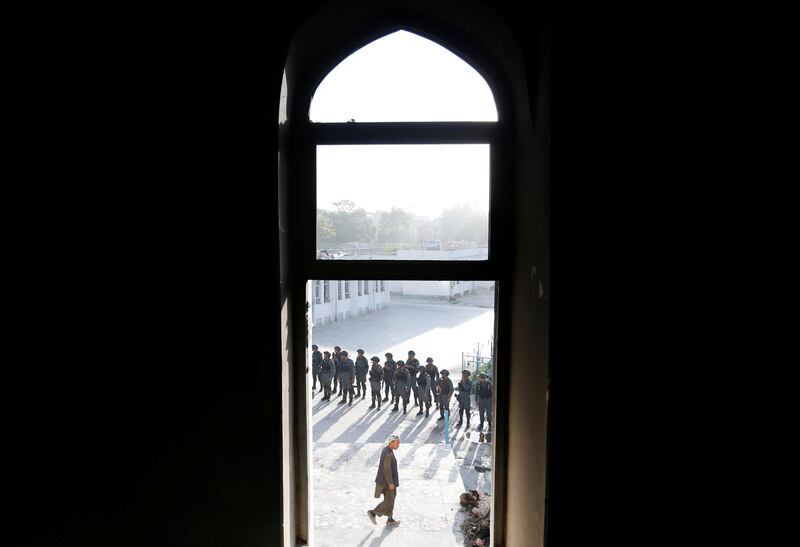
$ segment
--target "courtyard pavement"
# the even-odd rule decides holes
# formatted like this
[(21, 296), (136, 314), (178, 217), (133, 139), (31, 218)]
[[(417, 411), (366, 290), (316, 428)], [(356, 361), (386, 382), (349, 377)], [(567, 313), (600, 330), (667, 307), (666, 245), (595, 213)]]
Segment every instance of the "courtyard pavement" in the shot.
[[(369, 384), (366, 398), (353, 400), (353, 405), (338, 404), (340, 393), (333, 394), (331, 401), (322, 401), (319, 388), (312, 394), (313, 430), (313, 474), (315, 546), (385, 546), (418, 544), (422, 541), (430, 547), (464, 545), (460, 527), (466, 514), (459, 504), (459, 494), (471, 489), (491, 493), (492, 445), (487, 437), (475, 429), (478, 425), (477, 406), (473, 403), (471, 430), (458, 425), (458, 403), (452, 398), (449, 444), (445, 444), (444, 421), (437, 421), (438, 413), (432, 406), (430, 418), (418, 414), (412, 398), (407, 414), (392, 411), (388, 401), (382, 402), (381, 411), (370, 408)], [(430, 355), (440, 369), (447, 362), (455, 384), (460, 376), (460, 351), (471, 351), (472, 341), (491, 337), (494, 318), (492, 310), (472, 305), (394, 301), (387, 309), (332, 325), (315, 327), (311, 335), (322, 351), (339, 345), (354, 357), (357, 347), (365, 349), (367, 358), (392, 351), (396, 359), (405, 358), (408, 349), (414, 349), (421, 362)], [(374, 498), (374, 482), (381, 450), (390, 434), (400, 435), (401, 445), (396, 452), (400, 479), (394, 517), (402, 522), (397, 527), (385, 527), (385, 518), (379, 518), (377, 527), (368, 520), (365, 510), (375, 507), (380, 500)]]

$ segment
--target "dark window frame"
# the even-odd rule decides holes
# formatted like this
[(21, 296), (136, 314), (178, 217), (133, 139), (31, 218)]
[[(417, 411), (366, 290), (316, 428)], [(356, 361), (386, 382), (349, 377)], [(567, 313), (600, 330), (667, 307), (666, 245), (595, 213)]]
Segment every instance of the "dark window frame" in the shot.
[[(496, 300), (494, 358), (496, 362), (511, 355), (508, 333), (511, 329), (511, 292), (515, 218), (512, 180), (516, 172), (515, 147), (513, 96), (498, 60), (464, 33), (431, 18), (392, 25), (379, 22), (358, 29), (335, 44), (309, 65), (293, 89), (292, 107), (286, 111), (293, 122), (284, 142), (293, 153), (286, 177), (293, 188), (286, 212), (295, 218), (294, 235), (288, 254), (295, 281), (290, 293), (303, 294), (308, 280), (348, 278), (395, 280), (459, 279), (495, 281)], [(321, 144), (402, 144), (474, 143), (490, 145), (489, 258), (484, 261), (456, 261), (318, 260), (316, 253), (316, 145)], [(308, 110), (314, 90), (328, 72), (350, 54), (382, 36), (402, 29), (429, 38), (455, 53), (478, 70), (492, 89), (498, 112), (498, 122), (447, 122), (315, 124), (308, 120)], [(507, 420), (508, 414), (507, 389), (495, 370), (494, 453), (495, 465), (493, 483), (494, 507), (492, 514), (493, 544), (500, 545), (505, 535), (505, 465), (508, 449)], [(295, 474), (310, 480), (310, 430), (293, 433)], [(310, 415), (304, 388), (306, 377), (298, 367), (294, 375), (291, 403), (296, 420), (309, 425)], [(300, 483), (296, 483), (295, 522), (298, 537), (308, 536), (309, 517), (308, 496)], [(300, 313), (294, 313), (290, 329), (295, 355), (307, 353), (305, 331), (307, 324)], [(294, 300), (293, 305), (298, 312), (304, 303)], [(437, 36), (448, 36), (447, 43), (437, 40)]]

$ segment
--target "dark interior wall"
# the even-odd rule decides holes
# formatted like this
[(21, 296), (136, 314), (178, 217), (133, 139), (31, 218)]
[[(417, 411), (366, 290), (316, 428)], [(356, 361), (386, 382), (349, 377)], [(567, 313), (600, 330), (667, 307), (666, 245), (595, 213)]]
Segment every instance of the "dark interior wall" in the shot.
[[(61, 545), (277, 545), (280, 534), (280, 316), (276, 202), (277, 113), (281, 74), (292, 32), (316, 5), (307, 1), (276, 13), (215, 7), (104, 15), (104, 25), (66, 24), (53, 47), (48, 82), (59, 117), (45, 125), (52, 149), (38, 159), (43, 179), (32, 185), (36, 208), (26, 233), (36, 245), (30, 300), (20, 321), (32, 326), (24, 366), (14, 367), (8, 379), (9, 498), (14, 500), (13, 526), (2, 530), (8, 544)], [(550, 447), (548, 527), (549, 545), (574, 545), (602, 529), (622, 543), (643, 544), (640, 532), (658, 521), (640, 503), (671, 484), (685, 484), (687, 464), (678, 424), (694, 407), (694, 399), (652, 401), (676, 380), (657, 377), (675, 355), (657, 337), (675, 315), (674, 286), (660, 267), (659, 255), (679, 253), (671, 242), (686, 235), (666, 222), (681, 202), (667, 190), (667, 178), (655, 151), (677, 132), (664, 122), (691, 119), (692, 109), (654, 110), (651, 101), (668, 95), (651, 67), (675, 68), (665, 55), (650, 55), (653, 40), (609, 16), (587, 19), (553, 18), (553, 153)], [(541, 33), (532, 31), (528, 10), (516, 2), (491, 2), (526, 52), (539, 52)], [(525, 56), (529, 77), (539, 73), (537, 53)], [(651, 467), (668, 459), (671, 465), (654, 475)], [(668, 51), (682, 59), (686, 50), (675, 46)]]
[(26, 389), (13, 413), (21, 419), (13, 461), (17, 465), (10, 496), (21, 516), (16, 527), (2, 531), (37, 545), (275, 545), (280, 535), (280, 349), (277, 224), (277, 115), (281, 73), (292, 23), (265, 12), (246, 14), (230, 9), (195, 9), (116, 14), (97, 27), (83, 23), (64, 37), (71, 49), (62, 71), (52, 77), (65, 125), (54, 123), (63, 134), (53, 156), (46, 157), (49, 195), (40, 201), (44, 237), (41, 291), (45, 306), (36, 309), (35, 365), (25, 369), (17, 386)]
[[(547, 482), (546, 472), (550, 341), (549, 316), (552, 296), (550, 246), (551, 136), (551, 72), (552, 52), (551, 29), (546, 21), (538, 35), (540, 42), (537, 56), (529, 59), (526, 69), (537, 71), (529, 79), (534, 88), (528, 91), (530, 110), (523, 108), (524, 115), (531, 121), (518, 123), (516, 140), (518, 169), (515, 187), (515, 242), (511, 305), (512, 319), (510, 356), (505, 391), (509, 401), (509, 418), (508, 477), (506, 510), (508, 514), (507, 545), (527, 544), (536, 545), (530, 538), (543, 538), (547, 509), (545, 502)], [(505, 379), (498, 372), (497, 385)]]

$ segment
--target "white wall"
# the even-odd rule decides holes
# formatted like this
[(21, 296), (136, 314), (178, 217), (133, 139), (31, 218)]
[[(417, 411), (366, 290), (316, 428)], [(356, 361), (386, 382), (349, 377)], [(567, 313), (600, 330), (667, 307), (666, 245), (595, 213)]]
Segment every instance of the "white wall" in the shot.
[(436, 280), (434, 281), (390, 281), (389, 283), (391, 292), (398, 294), (417, 296), (451, 297), (459, 296), (472, 290), (477, 287), (479, 282), (483, 287), (487, 284), (493, 286), (495, 282), (457, 281), (451, 287), (451, 281), (444, 281)]
[[(389, 283), (385, 282), (385, 292), (375, 291), (375, 280), (367, 280), (370, 284), (370, 293), (358, 297), (358, 280), (344, 281), (350, 284), (349, 298), (344, 297), (344, 286), (342, 300), (338, 300), (339, 288), (338, 280), (330, 280), (330, 302), (312, 303), (312, 323), (317, 326), (345, 320), (349, 318), (380, 310), (388, 306), (390, 302)], [(314, 287), (312, 286), (312, 300), (314, 297)], [(321, 288), (320, 295), (324, 294)]]

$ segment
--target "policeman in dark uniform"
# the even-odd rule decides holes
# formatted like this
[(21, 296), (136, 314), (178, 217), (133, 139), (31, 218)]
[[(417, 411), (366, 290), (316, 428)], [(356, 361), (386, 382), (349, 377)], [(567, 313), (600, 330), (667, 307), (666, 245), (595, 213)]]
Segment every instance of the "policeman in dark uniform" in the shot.
[(339, 379), (342, 398), (339, 404), (342, 404), (346, 402), (347, 396), (349, 393), (349, 399), (348, 406), (351, 406), (354, 394), (354, 386), (355, 366), (352, 360), (349, 359), (347, 351), (343, 350), (340, 353), (340, 375)]
[(410, 381), (411, 391), (413, 392), (414, 400), (414, 406), (418, 406), (419, 404), (418, 388), (416, 379), (420, 365), (419, 361), (415, 356), (415, 352), (412, 350), (408, 350), (408, 358), (406, 361), (406, 369), (408, 370), (410, 377)]
[(332, 393), (337, 393), (337, 386), (339, 382), (339, 370), (341, 362), (339, 352), (340, 354), (341, 349), (339, 346), (335, 346), (332, 355), (332, 359), (334, 363), (333, 386)]
[(410, 381), (411, 391), (414, 397), (414, 406), (419, 406), (419, 396), (417, 378), (420, 370), (425, 370), (421, 365), (415, 366), (409, 366), (407, 362), (407, 369), (409, 373), (410, 377)]
[(356, 377), (355, 370), (356, 372), (355, 364), (352, 359), (348, 358), (346, 350), (339, 351), (339, 390), (342, 395), (342, 400), (338, 402), (343, 405), (347, 400), (347, 395), (350, 394), (350, 401), (348, 406), (353, 404), (353, 393), (355, 393), (355, 389), (353, 387)]
[(436, 421), (444, 420), (444, 416), (445, 410), (449, 411), (450, 399), (453, 393), (453, 385), (452, 380), (449, 379), (449, 371), (446, 369), (441, 369), (441, 376), (437, 383), (437, 391), (439, 402), (440, 418)]
[[(323, 358), (322, 353), (318, 349), (318, 345), (312, 345), (311, 368), (312, 372), (313, 382), (312, 390), (316, 390), (317, 380), (318, 379)], [(322, 383), (320, 379), (320, 384)]]
[(463, 416), (466, 412), (467, 428), (470, 427), (471, 401), (471, 392), (474, 384), (470, 379), (471, 372), (466, 369), (462, 371), (462, 378), (457, 385), (458, 393), (457, 398), (459, 406), (459, 420), (456, 426), (461, 426), (463, 422)]
[(369, 408), (371, 409), (376, 407), (376, 400), (377, 402), (377, 409), (380, 410), (381, 402), (381, 386), (383, 378), (383, 369), (380, 364), (380, 359), (376, 356), (371, 357), (372, 365), (369, 374), (372, 404)]
[(483, 429), (485, 414), (488, 421), (488, 429), (491, 430), (492, 418), (492, 394), (493, 390), (492, 383), (488, 381), (486, 373), (481, 372), (479, 375), (479, 380), (475, 388), (477, 402), (479, 411), (480, 421), (479, 430)]
[(330, 401), (331, 391), (331, 382), (334, 371), (334, 364), (331, 358), (331, 353), (325, 350), (323, 359), (320, 368), (320, 380), (324, 394), (323, 398), (320, 400), (326, 401)]
[(407, 406), (409, 401), (411, 389), (410, 380), (410, 375), (405, 363), (402, 361), (397, 361), (397, 370), (395, 374), (395, 391), (396, 395), (395, 406), (392, 410), (397, 412), (399, 401), (402, 397), (403, 403), (403, 414), (407, 414)]
[(426, 360), (426, 370), (431, 381), (431, 392), (433, 400), (436, 405), (435, 409), (439, 408), (438, 400), (439, 402), (438, 396), (435, 390), (439, 376), (439, 372), (437, 367), (433, 364), (433, 360), (430, 356)]
[(384, 402), (388, 400), (388, 396), (391, 390), (392, 398), (392, 404), (395, 400), (394, 383), (394, 377), (396, 369), (396, 364), (391, 353), (387, 352), (385, 355), (386, 359), (384, 363), (384, 374), (385, 396), (383, 400)]
[(366, 394), (366, 381), (368, 372), (370, 367), (364, 354), (364, 349), (358, 349), (357, 351), (358, 355), (355, 361), (356, 388), (357, 390), (356, 397), (364, 398)]
[(420, 366), (417, 378), (420, 406), (417, 416), (423, 414), (423, 404), (425, 407), (425, 416), (428, 417), (431, 405), (432, 393), (431, 387), (432, 381), (428, 375), (425, 367)]

